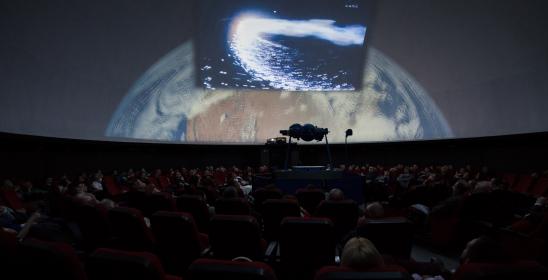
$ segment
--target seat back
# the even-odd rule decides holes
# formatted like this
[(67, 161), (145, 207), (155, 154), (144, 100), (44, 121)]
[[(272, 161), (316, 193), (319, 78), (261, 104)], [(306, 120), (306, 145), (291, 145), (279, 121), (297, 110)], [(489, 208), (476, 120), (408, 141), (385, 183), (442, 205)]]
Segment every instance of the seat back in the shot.
[(396, 265), (386, 265), (381, 267), (369, 269), (365, 271), (357, 271), (350, 268), (345, 267), (331, 266), (327, 266), (322, 268), (316, 273), (315, 280), (356, 280), (360, 279), (371, 280), (401, 280), (412, 279), (404, 268)]
[(146, 212), (142, 214), (148, 217), (152, 216), (155, 212), (160, 211), (176, 211), (177, 209), (175, 201), (172, 196), (168, 193), (154, 193), (146, 195)]
[(14, 210), (23, 210), (25, 209), (23, 203), (19, 198), (16, 193), (15, 190), (11, 189), (4, 189), (0, 190), (0, 198), (6, 205)]
[(249, 205), (245, 199), (241, 198), (221, 198), (216, 201), (215, 206), (215, 213), (225, 215), (250, 215), (250, 209)]
[(122, 189), (120, 187), (116, 182), (115, 178), (111, 176), (104, 176), (103, 179), (105, 190), (109, 197), (114, 197), (119, 195), (122, 193)]
[(310, 213), (315, 213), (318, 206), (321, 202), (325, 200), (325, 193), (320, 189), (299, 189), (296, 193), (297, 198), (299, 202), (300, 206), (307, 210)]
[(216, 258), (231, 259), (236, 257), (243, 256), (253, 259), (261, 259), (264, 255), (259, 225), (254, 217), (245, 215), (214, 215), (210, 223), (209, 239), (212, 253)]
[(109, 240), (110, 236), (110, 225), (108, 219), (107, 209), (103, 205), (99, 204), (95, 205), (85, 203), (78, 206), (77, 210), (77, 214), (75, 218), (81, 232), (84, 246), (86, 250), (93, 250), (99, 247), (105, 246)]
[(335, 227), (337, 237), (341, 238), (342, 237), (352, 230), (356, 228), (358, 217), (359, 219), (359, 210), (356, 202), (352, 200), (336, 201), (326, 201), (321, 202), (316, 212), (316, 216), (323, 217), (331, 219)]
[(531, 175), (527, 174), (523, 174), (521, 175), (520, 175), (518, 180), (514, 186), (512, 190), (519, 192), (526, 193), (533, 182), (533, 178)]
[(535, 196), (543, 196), (548, 193), (548, 178), (547, 176), (543, 176), (538, 179), (531, 188), (529, 192)]
[(132, 190), (131, 190), (124, 194), (127, 199), (127, 205), (123, 205), (125, 206), (139, 210), (143, 215), (149, 212), (147, 209), (148, 207), (147, 194), (144, 192)]
[(252, 195), (254, 199), (255, 207), (258, 212), (262, 213), (262, 206), (264, 202), (268, 199), (280, 199), (282, 198), (282, 194), (280, 190), (276, 188), (264, 188), (256, 190), (252, 193)]
[(121, 249), (143, 251), (150, 251), (154, 249), (155, 240), (152, 233), (145, 223), (144, 218), (140, 211), (134, 208), (119, 207), (108, 210), (108, 216), (112, 233), (116, 240), (114, 246)]
[(93, 252), (89, 257), (87, 261), (86, 266), (90, 280), (117, 280), (121, 279), (142, 280), (165, 280), (166, 276), (160, 261), (155, 255), (147, 252), (130, 252), (110, 249), (100, 248)]
[(374, 220), (370, 220), (357, 228), (357, 235), (369, 239), (374, 244), (381, 254), (385, 254), (408, 259), (410, 255), (412, 247), (413, 231), (413, 226), (411, 222), (405, 218), (401, 217), (393, 217), (395, 218), (390, 218)]
[(19, 264), (19, 256), (17, 248), (17, 234), (10, 232), (5, 231), (0, 227), (0, 262), (2, 265), (2, 274), (7, 275), (15, 275), (20, 272), (18, 268)]
[(335, 231), (331, 220), (324, 218), (311, 218), (290, 217), (282, 219), (279, 243), (280, 255), (280, 259), (283, 265), (290, 268), (294, 268), (306, 270), (315, 269), (327, 265), (333, 264), (335, 255)]
[(66, 280), (87, 279), (85, 271), (73, 248), (65, 243), (47, 242), (34, 239), (28, 239), (19, 245), (18, 249), (23, 263), (32, 266), (28, 267), (22, 266), (19, 272), (20, 279), (51, 279)]
[(158, 178), (159, 188), (163, 190), (167, 189), (171, 184), (169, 177), (164, 175), (160, 175)]
[(193, 280), (216, 280), (220, 279), (227, 280), (276, 280), (276, 277), (272, 269), (267, 264), (260, 262), (243, 262), (222, 260), (210, 259), (199, 259), (192, 263), (188, 270), (188, 279)]
[(173, 274), (180, 275), (187, 268), (189, 264), (200, 256), (202, 248), (197, 227), (190, 213), (159, 211), (151, 216), (151, 228), (157, 242), (157, 251), (164, 264), (167, 271)]
[(177, 209), (182, 212), (190, 213), (193, 217), (196, 224), (201, 232), (208, 232), (208, 226), (210, 218), (209, 208), (204, 200), (200, 196), (194, 195), (181, 195), (176, 199)]
[(281, 199), (267, 199), (262, 205), (262, 215), (264, 226), (264, 235), (267, 240), (277, 240), (279, 236), (280, 225), (283, 218), (288, 217), (300, 217), (300, 207), (296, 201)]
[(515, 183), (518, 176), (514, 173), (504, 173), (502, 176), (502, 182), (507, 185), (509, 189), (511, 189), (513, 188)]
[(460, 266), (455, 273), (452, 280), (507, 280), (516, 279), (539, 280), (548, 279), (548, 269), (545, 267), (534, 261), (516, 261), (518, 262), (506, 263), (467, 263)]

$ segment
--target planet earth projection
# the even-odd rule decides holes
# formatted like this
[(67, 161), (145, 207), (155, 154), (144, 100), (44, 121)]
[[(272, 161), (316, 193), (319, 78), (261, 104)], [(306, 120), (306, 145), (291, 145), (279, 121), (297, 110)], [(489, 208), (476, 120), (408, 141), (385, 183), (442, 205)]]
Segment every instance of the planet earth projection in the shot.
[(331, 143), (344, 142), (345, 132), (349, 127), (355, 132), (348, 142), (395, 141), (450, 138), (454, 135), (445, 118), (429, 95), (412, 76), (379, 50), (369, 46), (367, 51), (362, 88), (357, 91), (292, 91), (276, 90), (222, 89), (211, 90), (201, 88), (196, 85), (193, 42), (188, 40), (167, 54), (149, 68), (131, 87), (113, 115), (105, 132), (105, 136), (119, 139), (214, 144), (230, 143), (237, 144), (263, 144), (268, 138), (280, 136), (279, 130), (286, 129), (293, 123), (310, 123), (329, 130), (328, 138)]

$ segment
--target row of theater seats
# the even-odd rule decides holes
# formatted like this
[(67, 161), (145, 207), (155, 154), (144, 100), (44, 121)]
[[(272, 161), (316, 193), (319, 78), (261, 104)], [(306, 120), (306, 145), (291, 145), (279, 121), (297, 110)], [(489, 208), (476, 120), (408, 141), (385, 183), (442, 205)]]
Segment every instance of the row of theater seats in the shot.
[[(97, 249), (83, 260), (72, 247), (66, 244), (29, 239), (17, 245), (14, 236), (0, 231), (0, 241), (3, 245), (10, 244), (0, 255), (3, 264), (10, 265), (2, 269), (2, 275), (7, 276), (13, 276), (17, 279), (98, 280), (117, 280), (121, 279), (142, 280), (175, 280), (180, 279), (211, 280), (223, 279), (232, 280), (274, 280), (278, 278), (271, 267), (263, 262), (251, 261), (238, 261), (200, 258), (194, 261), (185, 272), (177, 276), (166, 273), (160, 261), (154, 254), (147, 252), (136, 252), (104, 248)], [(354, 274), (353, 279), (407, 279), (410, 277), (403, 268), (396, 266), (389, 266), (368, 271), (358, 272), (332, 266), (328, 266), (319, 270), (315, 279), (348, 279), (349, 273)]]
[[(148, 228), (140, 211), (136, 209), (120, 207), (111, 209), (106, 213), (97, 205), (82, 205), (77, 221), (86, 242), (91, 241), (95, 243), (86, 247), (91, 250), (105, 245), (126, 250), (154, 252), (158, 254), (169, 272), (178, 273), (194, 260), (205, 254), (217, 258), (228, 259), (243, 256), (256, 260), (278, 261), (289, 270), (295, 269), (311, 271), (321, 266), (335, 263), (337, 244), (336, 229), (329, 218), (320, 218), (282, 217), (276, 231), (277, 235), (269, 245), (262, 237), (261, 230), (255, 217), (247, 215), (214, 215), (209, 222), (209, 235), (200, 233), (191, 214), (182, 212), (158, 211), (150, 217), (151, 228)], [(366, 236), (375, 242), (382, 253), (404, 258), (409, 258), (412, 242), (412, 230), (408, 220), (398, 218), (369, 222), (358, 228), (357, 235)], [(264, 205), (274, 202), (267, 200)], [(295, 263), (299, 267), (292, 267)]]
[(508, 185), (510, 189), (517, 192), (530, 194), (536, 197), (548, 195), (548, 176), (544, 175), (545, 176), (536, 177), (529, 174), (523, 174), (507, 173), (502, 175), (503, 181)]
[[(14, 279), (99, 280), (117, 280), (121, 279), (142, 280), (176, 280), (180, 279), (203, 280), (215, 280), (219, 279), (234, 280), (275, 280), (280, 278), (267, 263), (255, 261), (242, 261), (211, 259), (200, 258), (192, 262), (186, 271), (180, 275), (175, 276), (165, 272), (161, 262), (154, 254), (147, 252), (136, 252), (103, 248), (96, 249), (93, 253), (83, 258), (69, 245), (62, 243), (47, 242), (34, 239), (28, 239), (18, 244), (15, 235), (0, 231), (0, 261), (2, 265), (1, 276)], [(533, 261), (520, 261), (508, 263), (497, 264), (479, 263), (469, 263), (461, 266), (453, 276), (453, 280), (492, 279), (547, 279), (548, 273), (546, 268)], [(402, 267), (395, 265), (387, 265), (364, 271), (357, 271), (346, 267), (324, 266), (315, 273), (315, 280), (385, 279), (412, 279)]]
[[(356, 229), (357, 206), (352, 201), (324, 202), (320, 208), (326, 210), (325, 217), (300, 218), (300, 206), (296, 201), (281, 199), (266, 199), (261, 206), (264, 231), (255, 217), (233, 210), (240, 207), (228, 207), (220, 213), (235, 213), (231, 215), (213, 215), (205, 226), (209, 235), (202, 233), (194, 221), (193, 213), (170, 211), (158, 211), (150, 216), (150, 229), (145, 223), (142, 212), (135, 208), (119, 207), (108, 210), (100, 204), (95, 205), (78, 203), (71, 206), (72, 220), (78, 224), (82, 237), (85, 250), (89, 252), (97, 248), (106, 246), (127, 250), (155, 252), (159, 256), (168, 272), (179, 274), (194, 260), (204, 255), (204, 250), (208, 249), (205, 255), (226, 259), (242, 256), (257, 260), (275, 261), (284, 265), (287, 270), (292, 270), (291, 265), (298, 264), (298, 270), (310, 272), (324, 265), (334, 264), (340, 235), (343, 231), (337, 231), (336, 223), (343, 221), (347, 230), (357, 229), (355, 234), (367, 237), (376, 244), (381, 253), (409, 259), (413, 235), (411, 223), (404, 218), (395, 218), (369, 221)], [(204, 206), (204, 202), (193, 196), (178, 197), (176, 205), (185, 210), (193, 204)], [(343, 209), (353, 209), (356, 214), (349, 215)], [(229, 204), (240, 200), (222, 200)], [(353, 217), (351, 221), (343, 220), (349, 216)]]

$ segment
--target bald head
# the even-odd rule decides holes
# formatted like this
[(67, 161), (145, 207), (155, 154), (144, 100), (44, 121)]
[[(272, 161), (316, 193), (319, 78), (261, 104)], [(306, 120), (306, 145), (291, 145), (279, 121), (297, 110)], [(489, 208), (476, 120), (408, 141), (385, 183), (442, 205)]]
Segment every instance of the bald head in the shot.
[(345, 199), (344, 194), (341, 189), (335, 188), (331, 190), (330, 191), (328, 194), (327, 200), (332, 201), (341, 201)]

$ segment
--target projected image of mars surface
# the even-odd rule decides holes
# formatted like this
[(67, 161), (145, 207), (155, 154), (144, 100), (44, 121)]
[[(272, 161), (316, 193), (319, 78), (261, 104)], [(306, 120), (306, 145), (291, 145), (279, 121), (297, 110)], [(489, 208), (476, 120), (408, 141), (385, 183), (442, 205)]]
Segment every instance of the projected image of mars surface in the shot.
[(130, 139), (168, 141), (195, 143), (227, 143), (264, 144), (267, 138), (280, 136), (279, 130), (286, 129), (293, 123), (310, 123), (330, 130), (328, 137), (331, 142), (344, 142), (345, 129), (352, 128), (355, 134), (349, 138), (349, 142), (391, 141), (446, 138), (454, 136), (443, 115), (428, 94), (412, 76), (379, 50), (369, 46), (364, 73), (360, 78), (361, 89), (353, 92), (337, 91), (289, 91), (224, 89), (208, 90), (196, 86), (195, 79), (198, 71), (193, 67), (193, 42), (186, 42), (166, 55), (148, 69), (127, 93), (112, 118), (106, 132), (106, 136)]

